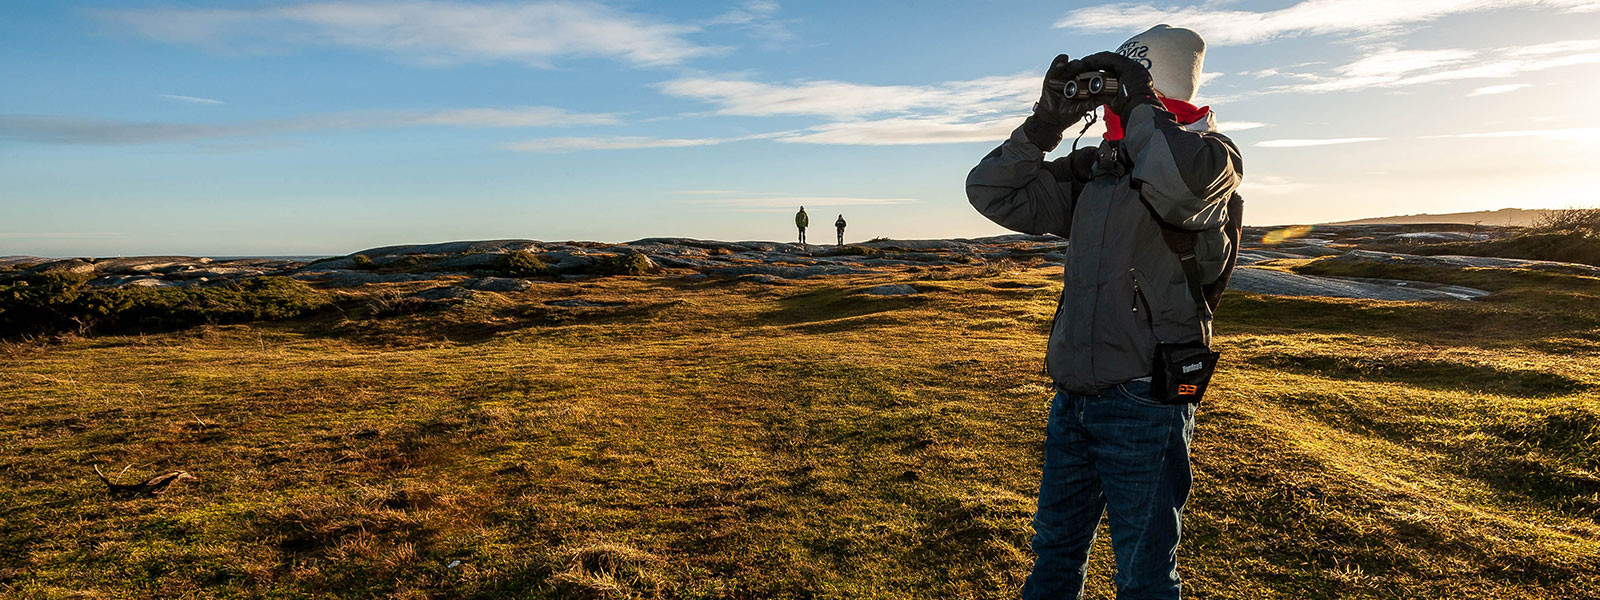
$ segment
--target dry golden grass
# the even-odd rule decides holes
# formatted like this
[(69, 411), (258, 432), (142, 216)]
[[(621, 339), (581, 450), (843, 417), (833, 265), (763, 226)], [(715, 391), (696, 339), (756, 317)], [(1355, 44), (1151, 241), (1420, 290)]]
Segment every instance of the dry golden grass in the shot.
[[(0, 374), (0, 591), (18, 597), (1013, 598), (1031, 563), (1027, 542), (1050, 390), (1037, 372), (1058, 284), (1052, 268), (970, 268), (826, 279), (779, 286), (639, 277), (552, 284), (431, 313), (393, 309), (393, 295), (315, 319), (4, 346)], [(1600, 292), (1600, 279), (1478, 269), (1498, 293), (1478, 303), (1428, 304), (1229, 295), (1218, 323), (1225, 367), (1199, 418), (1183, 571), (1196, 598), (1584, 598), (1600, 588), (1600, 307), (1584, 300)], [(154, 499), (108, 499), (92, 465), (134, 465), (129, 477), (182, 469), (196, 476)], [(1111, 598), (1109, 548), (1101, 544), (1092, 564), (1091, 598)], [(873, 298), (855, 291), (884, 283), (913, 283), (923, 295)], [(607, 308), (563, 308), (543, 302), (572, 297), (621, 303)]]

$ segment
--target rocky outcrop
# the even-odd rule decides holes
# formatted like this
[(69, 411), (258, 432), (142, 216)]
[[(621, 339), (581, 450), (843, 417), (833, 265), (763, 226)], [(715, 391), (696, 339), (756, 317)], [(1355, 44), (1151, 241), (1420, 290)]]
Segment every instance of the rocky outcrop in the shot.
[(1464, 287), (1402, 280), (1311, 276), (1257, 267), (1240, 267), (1235, 270), (1229, 283), (1229, 289), (1262, 294), (1285, 296), (1315, 296), (1405, 301), (1442, 300), (1469, 300), (1488, 295), (1487, 291)]
[[(287, 276), (328, 287), (343, 288), (430, 281), (447, 284), (419, 293), (442, 296), (436, 300), (459, 300), (478, 293), (516, 293), (543, 282), (555, 285), (622, 272), (697, 279), (726, 279), (771, 287), (824, 277), (980, 266), (986, 263), (1060, 264), (1071, 243), (1057, 236), (1014, 234), (976, 238), (917, 240), (880, 239), (842, 247), (763, 241), (725, 241), (656, 237), (618, 243), (511, 239), (386, 246), (311, 262), (265, 259), (219, 259), (175, 256), (47, 259), (20, 256), (0, 258), (0, 282), (20, 275), (53, 273), (88, 278), (94, 286), (209, 286), (257, 276)], [(1376, 246), (1391, 250), (1424, 241), (1479, 239), (1499, 235), (1495, 229), (1444, 227), (1437, 231), (1397, 225), (1355, 225), (1308, 228), (1245, 228), (1233, 288), (1262, 294), (1410, 300), (1472, 299), (1487, 293), (1479, 290), (1406, 281), (1309, 276), (1271, 268), (1273, 261), (1331, 257), (1336, 261), (1360, 261), (1448, 268), (1517, 268), (1600, 276), (1600, 268), (1567, 263), (1459, 256), (1423, 256), (1370, 250)], [(912, 285), (892, 285), (861, 290), (870, 295), (907, 295), (919, 293)]]

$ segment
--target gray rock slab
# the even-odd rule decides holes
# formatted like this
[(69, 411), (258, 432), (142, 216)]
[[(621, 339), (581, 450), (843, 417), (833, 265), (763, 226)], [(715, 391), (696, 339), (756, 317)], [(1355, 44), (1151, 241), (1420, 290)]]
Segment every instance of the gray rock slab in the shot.
[(737, 281), (751, 283), (765, 284), (769, 285), (782, 284), (786, 284), (790, 282), (786, 279), (770, 275), (760, 274), (749, 274), (737, 277)]
[(0, 269), (9, 268), (19, 264), (34, 265), (53, 261), (53, 259), (22, 255), (13, 255), (9, 256), (0, 257)]
[(505, 257), (507, 253), (473, 253), (456, 256), (448, 256), (433, 260), (424, 265), (425, 269), (442, 271), (492, 269), (497, 267), (500, 261)]
[(1591, 276), (1600, 276), (1600, 267), (1576, 263), (1492, 257), (1484, 257), (1453, 255), (1428, 256), (1361, 250), (1352, 250), (1331, 260), (1335, 261), (1372, 262), (1433, 267), (1474, 268), (1519, 268)]
[(1416, 242), (1444, 242), (1467, 241), (1479, 241), (1489, 239), (1489, 234), (1453, 231), (1443, 231), (1441, 232), (1413, 232), (1396, 234), (1392, 237), (1397, 239)]
[(149, 256), (147, 257), (129, 257), (97, 259), (93, 261), (96, 270), (102, 273), (136, 273), (166, 270), (188, 266), (195, 266), (206, 265), (213, 262), (211, 258), (199, 257), (173, 256)]
[(426, 280), (435, 278), (427, 275), (404, 273), (381, 274), (377, 273), (357, 271), (327, 270), (325, 271), (302, 271), (291, 275), (295, 279), (319, 281), (325, 285), (336, 287), (354, 287), (368, 284), (402, 282)]
[(913, 286), (905, 284), (894, 284), (871, 287), (861, 290), (860, 293), (871, 295), (886, 296), (896, 296), (915, 295), (921, 293), (918, 289)]
[(1304, 275), (1263, 268), (1244, 266), (1235, 270), (1229, 283), (1229, 289), (1280, 296), (1317, 296), (1382, 300), (1411, 301), (1444, 300), (1467, 300), (1488, 295), (1486, 291), (1463, 287), (1395, 280), (1321, 277)]
[(719, 268), (708, 271), (709, 274), (728, 277), (734, 277), (751, 274), (764, 274), (789, 279), (798, 279), (821, 276), (861, 273), (866, 271), (855, 267), (840, 265), (790, 266), (750, 265), (746, 266)]
[(166, 287), (170, 287), (180, 285), (179, 282), (169, 281), (157, 278), (146, 277), (134, 278), (121, 284), (121, 286), (128, 287), (149, 287), (153, 288)]
[(462, 301), (472, 299), (487, 293), (455, 286), (443, 286), (430, 288), (413, 293), (408, 296), (436, 302)]
[(545, 302), (546, 305), (566, 307), (605, 307), (620, 306), (624, 304), (620, 302), (596, 301), (585, 300), (585, 299), (572, 298), (572, 299), (553, 300)]
[(519, 239), (506, 239), (502, 240), (461, 241), (426, 244), (398, 245), (373, 248), (354, 253), (364, 255), (375, 259), (381, 256), (416, 254), (452, 254), (509, 252), (517, 250), (526, 250), (537, 251), (543, 243), (535, 240)]
[(240, 267), (227, 267), (214, 266), (207, 268), (188, 268), (166, 272), (165, 277), (169, 279), (224, 279), (259, 276), (266, 274), (265, 270), (256, 268)]
[(1297, 258), (1312, 258), (1326, 256), (1333, 256), (1342, 254), (1347, 251), (1342, 249), (1315, 245), (1302, 245), (1300, 246), (1277, 246), (1273, 248), (1275, 251), (1291, 255)]
[[(796, 244), (777, 242), (751, 241), (740, 241), (733, 244), (745, 247), (748, 250), (767, 252), (780, 252), (793, 253), (806, 251), (800, 245)], [(812, 246), (821, 246), (813, 244)]]
[(933, 239), (923, 240), (890, 240), (873, 241), (857, 244), (861, 246), (881, 249), (894, 248), (918, 251), (954, 251), (967, 249), (971, 244), (962, 241)]
[(1007, 244), (1023, 242), (1044, 243), (1062, 243), (1065, 239), (1052, 235), (1034, 235), (1021, 233), (956, 240), (972, 244)]
[(501, 292), (514, 292), (527, 290), (532, 287), (531, 283), (525, 279), (493, 277), (486, 277), (467, 281), (465, 286), (475, 290)]
[(691, 258), (650, 254), (646, 255), (658, 265), (667, 268), (686, 268), (695, 269), (727, 266), (728, 262), (702, 258)]
[(1252, 265), (1271, 260), (1282, 259), (1302, 259), (1306, 256), (1271, 250), (1252, 249), (1248, 250), (1241, 249), (1238, 254), (1238, 265)]
[(95, 266), (90, 262), (80, 259), (66, 259), (48, 262), (26, 269), (25, 272), (43, 274), (53, 273), (66, 274), (90, 274), (96, 272)]

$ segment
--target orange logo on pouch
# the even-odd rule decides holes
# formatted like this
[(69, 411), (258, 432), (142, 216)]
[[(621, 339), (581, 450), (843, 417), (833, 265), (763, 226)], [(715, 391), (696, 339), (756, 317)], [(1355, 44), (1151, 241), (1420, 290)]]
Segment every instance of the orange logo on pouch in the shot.
[(1197, 385), (1181, 384), (1178, 387), (1178, 395), (1193, 395), (1197, 393)]

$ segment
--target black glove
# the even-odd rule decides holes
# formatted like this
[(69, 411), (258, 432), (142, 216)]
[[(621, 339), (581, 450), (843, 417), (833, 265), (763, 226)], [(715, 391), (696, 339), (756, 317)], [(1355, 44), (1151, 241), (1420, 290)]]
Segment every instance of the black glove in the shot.
[(1061, 54), (1055, 58), (1045, 76), (1040, 98), (1034, 107), (1034, 114), (1024, 123), (1024, 132), (1032, 142), (1046, 152), (1054, 149), (1060, 142), (1066, 128), (1077, 122), (1086, 114), (1094, 109), (1097, 103), (1091, 100), (1070, 100), (1065, 97), (1063, 87), (1069, 80), (1086, 70), (1079, 61), (1070, 60), (1067, 54)]
[(1118, 95), (1108, 103), (1107, 108), (1125, 120), (1133, 107), (1146, 103), (1153, 104), (1156, 108), (1165, 110), (1154, 91), (1152, 77), (1147, 68), (1137, 61), (1113, 52), (1100, 52), (1083, 58), (1078, 61), (1087, 70), (1105, 71), (1116, 77), (1119, 89)]

